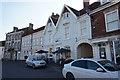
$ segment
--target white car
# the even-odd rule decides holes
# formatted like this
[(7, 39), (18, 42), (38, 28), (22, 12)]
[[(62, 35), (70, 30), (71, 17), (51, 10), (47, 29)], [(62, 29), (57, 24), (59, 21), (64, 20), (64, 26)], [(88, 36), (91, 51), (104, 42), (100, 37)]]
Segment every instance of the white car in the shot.
[(62, 73), (65, 79), (66, 78), (68, 80), (80, 79), (85, 78), (83, 79), (88, 78), (95, 78), (93, 79), (97, 78), (95, 79), (100, 78), (110, 78), (108, 79), (113, 78), (117, 78), (117, 80), (119, 76), (118, 75), (120, 75), (120, 73), (118, 74), (118, 73), (120, 69), (120, 67), (112, 62), (108, 60), (102, 59), (98, 60), (92, 59), (77, 59), (79, 60), (75, 60), (68, 64), (65, 64), (63, 68)]
[(45, 61), (40, 58), (42, 57), (31, 56), (27, 58), (26, 61), (26, 66), (30, 66), (34, 68), (35, 69), (37, 67), (43, 67), (41, 66), (45, 67), (46, 66), (46, 62)]

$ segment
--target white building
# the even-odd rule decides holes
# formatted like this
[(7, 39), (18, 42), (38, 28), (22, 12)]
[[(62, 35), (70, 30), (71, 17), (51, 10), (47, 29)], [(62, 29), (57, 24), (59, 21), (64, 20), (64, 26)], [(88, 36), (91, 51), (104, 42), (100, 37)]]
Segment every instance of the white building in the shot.
[(22, 40), (21, 49), (20, 56), (20, 60), (23, 60), (27, 58), (27, 56), (31, 55), (32, 53), (32, 33), (34, 32), (33, 28), (33, 24), (31, 25), (29, 25), (29, 29), (23, 34), (25, 35), (22, 35), (22, 39), (20, 40)]
[(32, 34), (32, 52), (33, 54), (38, 51), (41, 50), (43, 50), (43, 42), (44, 44), (43, 36), (44, 38), (43, 34), (45, 26), (42, 26), (42, 27), (35, 29), (33, 33)]
[(48, 58), (53, 57), (53, 53), (52, 53), (54, 50), (54, 40), (53, 42), (54, 38), (53, 35), (55, 34), (56, 30), (56, 24), (58, 20), (59, 15), (57, 13), (55, 16), (53, 12), (52, 14), (48, 19), (44, 32), (44, 50), (48, 51), (48, 56), (47, 54)]
[(40, 50), (43, 49), (43, 31), (45, 27), (44, 25), (43, 27), (41, 27), (37, 29), (33, 30), (33, 29), (26, 32), (28, 33), (25, 33), (22, 37), (22, 41), (21, 50), (21, 54), (20, 57), (21, 55), (20, 59), (23, 60), (27, 58), (28, 56), (36, 54), (35, 53), (35, 52)]
[(0, 61), (2, 59), (4, 55), (5, 45), (5, 41), (0, 41)]
[[(65, 58), (71, 58), (75, 59), (85, 57), (94, 57), (92, 56), (92, 52), (88, 55), (87, 51), (88, 52), (91, 51), (91, 44), (89, 40), (90, 38), (91, 40), (91, 28), (90, 17), (85, 13), (81, 13), (81, 14), (79, 13), (83, 11), (78, 11), (66, 5), (64, 5), (63, 9), (57, 23), (56, 28), (56, 32), (53, 37), (54, 41), (54, 50), (56, 50), (62, 48), (70, 49), (72, 51), (67, 53), (60, 55), (62, 54), (55, 54), (56, 58), (55, 61), (62, 57)], [(85, 46), (87, 49), (87, 50), (84, 48)], [(84, 53), (84, 54), (81, 53), (85, 52)]]

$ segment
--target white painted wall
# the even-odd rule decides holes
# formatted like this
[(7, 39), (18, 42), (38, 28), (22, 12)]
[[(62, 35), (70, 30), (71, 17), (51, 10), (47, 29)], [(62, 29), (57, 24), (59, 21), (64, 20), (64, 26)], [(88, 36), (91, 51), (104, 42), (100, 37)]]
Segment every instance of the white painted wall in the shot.
[[(35, 41), (35, 44), (33, 41), (32, 50), (32, 54), (35, 54), (35, 52), (40, 50), (43, 49), (43, 41), (44, 43), (43, 36), (43, 31), (44, 30), (33, 33), (33, 39), (31, 39)], [(40, 41), (42, 37), (42, 45)]]
[[(59, 25), (55, 27), (58, 27), (56, 28), (56, 32), (54, 36), (54, 43), (55, 45), (54, 50), (56, 50), (56, 48), (58, 45), (59, 44), (61, 48), (64, 48), (64, 46), (70, 46), (71, 52), (71, 57), (74, 58), (74, 46), (76, 42), (75, 43), (76, 39), (77, 34), (76, 36), (77, 32), (76, 33), (78, 25), (77, 23), (77, 19), (70, 13), (69, 12), (69, 17), (65, 19), (62, 17), (61, 18), (58, 24)], [(65, 39), (65, 34), (64, 36), (65, 31), (64, 33), (65, 26), (63, 25), (67, 24), (69, 27), (69, 39)], [(55, 42), (57, 40), (60, 42)]]
[[(20, 59), (23, 60), (24, 60), (24, 56), (29, 56), (31, 53), (31, 37), (32, 35), (31, 34), (23, 37), (22, 38), (21, 51), (20, 55)], [(29, 43), (28, 44), (28, 42), (29, 42)], [(26, 44), (26, 45), (25, 46), (25, 44)]]
[[(50, 54), (49, 49), (52, 48), (52, 51), (55, 51), (54, 48), (54, 35), (56, 31), (56, 29), (54, 23), (53, 24), (51, 17), (48, 18), (51, 20), (50, 24), (51, 22), (51, 26), (50, 27), (47, 23), (46, 25), (44, 35), (44, 50), (48, 51), (48, 57), (50, 57), (49, 52)], [(49, 35), (51, 32), (52, 40), (53, 41), (49, 42)]]
[(5, 47), (1, 46), (0, 49), (0, 60), (3, 58), (4, 52)]

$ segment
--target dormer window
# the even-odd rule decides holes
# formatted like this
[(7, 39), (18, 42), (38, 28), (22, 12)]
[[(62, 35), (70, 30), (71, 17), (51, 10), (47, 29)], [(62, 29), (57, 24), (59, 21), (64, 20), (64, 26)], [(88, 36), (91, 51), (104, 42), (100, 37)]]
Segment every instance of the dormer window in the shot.
[(108, 2), (111, 2), (113, 0), (101, 0), (101, 5), (102, 5)]
[(48, 23), (48, 26), (52, 26), (52, 23)]
[(69, 17), (69, 13), (67, 12), (63, 14), (63, 17), (64, 19)]

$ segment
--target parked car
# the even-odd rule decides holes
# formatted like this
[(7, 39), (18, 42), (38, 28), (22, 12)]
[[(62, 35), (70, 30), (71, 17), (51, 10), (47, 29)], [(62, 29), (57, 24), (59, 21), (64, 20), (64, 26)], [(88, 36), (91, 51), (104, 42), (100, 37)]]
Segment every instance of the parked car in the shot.
[(61, 63), (62, 68), (63, 67), (65, 63), (66, 64), (67, 64), (75, 60), (71, 59), (65, 59), (67, 60), (63, 61), (63, 63)]
[(64, 77), (65, 78), (69, 80), (73, 79), (71, 80), (73, 80), (77, 78), (118, 78), (118, 72), (120, 69), (120, 67), (112, 62), (108, 60), (104, 59), (97, 60), (93, 59), (79, 59), (77, 60), (70, 62), (72, 63), (66, 64), (65, 64), (62, 70), (62, 73)]
[(35, 69), (37, 67), (45, 67), (46, 66), (46, 62), (45, 61), (40, 58), (42, 57), (33, 56), (31, 56), (27, 58), (26, 61), (26, 66), (30, 66), (34, 68)]

